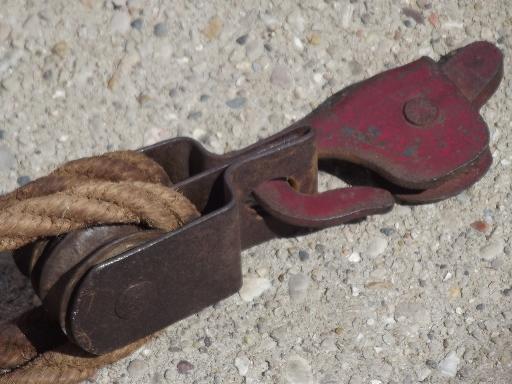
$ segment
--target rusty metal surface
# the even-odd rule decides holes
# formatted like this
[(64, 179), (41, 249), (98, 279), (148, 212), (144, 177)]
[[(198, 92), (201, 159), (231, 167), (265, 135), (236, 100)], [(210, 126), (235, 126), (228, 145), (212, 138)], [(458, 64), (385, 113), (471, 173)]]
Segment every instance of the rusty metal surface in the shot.
[[(497, 88), (503, 72), (503, 61), (500, 51), (489, 43), (477, 42), (454, 52), (437, 63), (427, 58), (388, 71), (338, 92), (303, 119), (277, 134), (242, 150), (222, 155), (211, 154), (196, 141), (188, 138), (171, 139), (141, 150), (164, 167), (175, 186), (193, 202), (202, 214), (200, 218), (173, 232), (164, 234), (129, 228), (100, 227), (73, 233), (47, 243), (41, 242), (19, 251), (18, 256), (30, 255), (28, 263), (19, 266), (31, 277), (47, 311), (58, 321), (63, 332), (84, 350), (96, 354), (106, 353), (159, 330), (235, 293), (241, 285), (240, 251), (272, 238), (291, 235), (359, 219), (391, 209), (395, 201), (411, 204), (434, 202), (454, 195), (471, 186), (485, 174), (493, 160), (488, 147), (489, 131), (478, 110)], [(327, 161), (356, 164), (368, 180), (350, 187), (317, 194), (317, 172)]]
[[(85, 275), (75, 290), (74, 298), (69, 307), (65, 330), (81, 348), (99, 355), (163, 328), (170, 323), (178, 321), (236, 292), (241, 286), (240, 252), (243, 248), (276, 236), (276, 232), (290, 233), (296, 229), (281, 225), (269, 216), (270, 223), (248, 204), (244, 204), (253, 189), (263, 181), (276, 178), (293, 177), (299, 190), (309, 193), (316, 185), (316, 152), (313, 132), (307, 128), (297, 128), (266, 147), (254, 147), (251, 153), (243, 153), (238, 161), (226, 169), (225, 166), (215, 167), (175, 184), (199, 206), (206, 210), (200, 218), (177, 230), (135, 248), (94, 267)], [(116, 308), (120, 300), (127, 306), (127, 289), (135, 301), (132, 305), (136, 308), (138, 301), (135, 287), (147, 288), (149, 283), (153, 288), (144, 305), (145, 312), (132, 311), (132, 317), (120, 316)], [(196, 194), (198, 182), (211, 193)], [(152, 151), (165, 150), (168, 144), (152, 147)], [(213, 194), (217, 196), (213, 202), (207, 197)], [(180, 145), (178, 140), (170, 145)], [(290, 162), (291, 157), (297, 161)]]
[(465, 168), (458, 174), (435, 187), (422, 191), (412, 192), (414, 193), (400, 192), (394, 194), (396, 201), (411, 204), (416, 204), (431, 203), (446, 199), (456, 195), (470, 187), (483, 177), (490, 167), (492, 163), (492, 156), (490, 150), (486, 149), (480, 157), (470, 166)]

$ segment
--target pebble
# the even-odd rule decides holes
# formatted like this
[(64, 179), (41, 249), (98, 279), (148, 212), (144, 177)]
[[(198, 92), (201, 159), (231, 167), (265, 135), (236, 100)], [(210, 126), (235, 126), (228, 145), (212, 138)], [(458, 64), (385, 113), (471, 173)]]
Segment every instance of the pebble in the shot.
[(324, 244), (318, 243), (315, 246), (315, 251), (320, 254), (322, 255), (325, 254), (326, 250), (326, 246)]
[(299, 11), (294, 11), (287, 16), (286, 20), (289, 25), (297, 32), (302, 33), (305, 29), (306, 20), (301, 14)]
[(138, 378), (139, 378), (144, 375), (148, 368), (148, 364), (143, 360), (139, 359), (134, 359), (128, 364), (127, 369), (128, 373), (131, 377)]
[(236, 43), (240, 45), (244, 45), (247, 41), (249, 35), (247, 34), (245, 34), (241, 36), (236, 39)]
[(418, 24), (424, 24), (424, 19), (423, 15), (419, 12), (412, 8), (407, 7), (401, 8), (404, 15), (411, 18)]
[(481, 258), (487, 261), (490, 261), (494, 259), (502, 254), (504, 249), (504, 243), (503, 239), (499, 238), (499, 239), (494, 240), (485, 246), (481, 248), (480, 249), (480, 254)]
[(143, 20), (142, 18), (138, 18), (134, 20), (130, 23), (131, 27), (138, 30), (142, 29), (143, 25)]
[(288, 289), (290, 297), (293, 301), (302, 301), (306, 298), (307, 290), (310, 284), (310, 280), (308, 276), (302, 273), (292, 274), (288, 283)]
[(53, 73), (51, 69), (47, 70), (42, 73), (42, 78), (47, 81), (52, 79)]
[(52, 47), (52, 53), (58, 56), (62, 59), (66, 56), (69, 50), (69, 48), (68, 44), (64, 41), (61, 41), (57, 43)]
[(133, 13), (142, 10), (144, 7), (144, 0), (127, 0), (126, 5), (129, 10)]
[(341, 15), (342, 27), (345, 29), (349, 28), (349, 27), (352, 23), (353, 16), (355, 8), (353, 4), (349, 4), (344, 7), (344, 8), (342, 16)]
[(276, 65), (273, 70), (271, 74), (270, 79), (271, 83), (278, 86), (283, 88), (287, 88), (291, 85), (292, 81), (292, 80), (289, 74), (289, 70), (287, 66), (283, 65)]
[(439, 17), (437, 13), (436, 12), (433, 12), (428, 16), (428, 20), (431, 25), (435, 28), (438, 28), (440, 23), (439, 21)]
[(303, 262), (307, 261), (310, 257), (309, 253), (307, 251), (303, 250), (299, 250), (298, 254), (299, 260)]
[(408, 28), (411, 28), (413, 25), (414, 24), (410, 21), (412, 20), (406, 19), (403, 22), (404, 26)]
[(7, 24), (3, 22), (0, 22), (0, 41), (4, 41), (8, 37), (11, 32), (11, 27)]
[(348, 65), (352, 75), (356, 76), (357, 75), (361, 74), (364, 70), (363, 66), (357, 61), (354, 60), (350, 61)]
[(287, 337), (289, 332), (289, 328), (288, 325), (286, 325), (276, 328), (271, 331), (270, 336), (279, 344), (284, 341)]
[(222, 20), (217, 16), (214, 16), (209, 20), (207, 25), (206, 25), (202, 31), (203, 35), (209, 40), (212, 40), (218, 37), (222, 30), (223, 26)]
[(168, 26), (165, 22), (160, 22), (155, 25), (153, 31), (154, 35), (158, 37), (163, 37), (167, 36), (169, 31)]
[(285, 368), (284, 373), (285, 382), (288, 384), (313, 384), (314, 380), (310, 365), (308, 361), (298, 356), (288, 358)]
[(360, 254), (357, 252), (352, 252), (348, 257), (348, 261), (352, 263), (359, 263), (361, 260)]
[(16, 161), (14, 156), (7, 147), (3, 146), (0, 146), (0, 172), (4, 172), (8, 170), (13, 168)]
[(52, 98), (55, 99), (61, 99), (66, 98), (66, 94), (65, 90), (61, 89), (58, 89), (53, 93)]
[(191, 363), (185, 360), (181, 360), (177, 365), (177, 370), (179, 374), (187, 374), (194, 369), (194, 365)]
[(280, 25), (281, 24), (277, 18), (269, 14), (264, 13), (260, 13), (260, 17), (266, 28), (270, 31), (275, 31)]
[(264, 49), (263, 45), (261, 41), (257, 39), (254, 39), (247, 43), (246, 48), (246, 54), (247, 58), (251, 61), (255, 61), (256, 60), (263, 54), (264, 50)]
[(460, 362), (460, 360), (455, 351), (451, 351), (441, 362), (440, 361), (437, 367), (441, 374), (450, 377), (455, 377), (457, 373), (458, 369), (458, 365)]
[(462, 292), (460, 288), (456, 286), (455, 287), (451, 287), (448, 291), (449, 297), (453, 299), (460, 298), (462, 294)]
[(418, 324), (427, 325), (430, 323), (431, 318), (430, 314), (427, 309), (423, 304), (419, 303), (402, 302), (396, 306), (394, 316), (397, 321), (404, 321), (406, 319), (410, 321)]
[(120, 61), (109, 80), (107, 84), (108, 89), (113, 90), (117, 87), (120, 82), (128, 76), (136, 64), (138, 64), (140, 60), (140, 55), (136, 52), (132, 52), (126, 54)]
[(249, 370), (250, 363), (251, 363), (249, 359), (245, 356), (242, 355), (235, 358), (234, 364), (238, 371), (241, 376), (246, 376)]
[(294, 92), (294, 96), (298, 99), (303, 99), (307, 97), (305, 90), (301, 87), (299, 86), (295, 88), (293, 94)]
[(192, 135), (193, 138), (199, 141), (203, 141), (204, 142), (207, 138), (208, 140), (208, 132), (200, 128), (197, 128), (193, 130)]
[(145, 130), (143, 138), (144, 145), (150, 145), (163, 140), (168, 137), (168, 133), (167, 132), (164, 128), (160, 127), (152, 127)]
[(324, 77), (322, 73), (315, 73), (313, 76), (313, 78), (314, 82), (320, 85), (322, 85), (324, 82)]
[(319, 34), (315, 33), (310, 33), (312, 34), (308, 35), (307, 39), (310, 44), (316, 46), (320, 44), (321, 42), (321, 38)]
[(300, 38), (296, 36), (293, 39), (294, 44), (296, 48), (300, 51), (302, 51), (304, 48), (304, 46)]
[(27, 184), (31, 181), (31, 178), (28, 176), (21, 176), (17, 178), (17, 182), (19, 186), (23, 186)]
[(29, 16), (23, 24), (23, 28), (27, 35), (32, 36), (37, 36), (41, 34), (41, 25), (39, 17), (37, 14), (32, 14), (34, 15)]
[(470, 225), (473, 229), (479, 232), (485, 232), (489, 230), (490, 226), (486, 221), (478, 220), (479, 221), (472, 222)]
[(419, 8), (424, 9), (430, 9), (432, 7), (431, 0), (416, 0), (416, 3)]
[(427, 367), (422, 367), (418, 369), (417, 369), (416, 373), (418, 381), (421, 382), (425, 381), (431, 374), (432, 372), (432, 370)]
[(388, 243), (388, 241), (383, 237), (378, 236), (370, 240), (364, 253), (367, 256), (372, 257), (376, 257), (382, 254), (386, 250)]
[(0, 59), (0, 76), (2, 76), (6, 71), (12, 67), (15, 67), (23, 55), (23, 51), (20, 49), (13, 49), (9, 51), (1, 58)]
[(202, 112), (200, 111), (192, 111), (187, 115), (187, 119), (192, 120), (197, 120), (201, 118), (202, 114)]
[(174, 370), (168, 369), (164, 372), (164, 378), (169, 381), (173, 379), (174, 377)]
[(380, 229), (380, 232), (386, 236), (390, 236), (396, 232), (394, 228), (389, 227), (385, 227)]
[(115, 11), (113, 16), (111, 20), (111, 29), (112, 33), (115, 33), (124, 34), (128, 32), (130, 28), (130, 16), (127, 12), (123, 11)]
[(363, 13), (360, 18), (362, 24), (366, 25), (370, 23), (371, 19), (371, 15), (368, 13)]
[(239, 109), (243, 107), (246, 104), (247, 100), (246, 98), (241, 96), (238, 96), (234, 98), (227, 101), (226, 100), (226, 105), (231, 108), (234, 109)]
[(485, 222), (492, 224), (494, 220), (494, 213), (491, 209), (487, 208), (485, 208), (483, 212)]
[(20, 82), (15, 76), (11, 76), (4, 79), (1, 83), (2, 87), (7, 90), (13, 93), (19, 92), (18, 91), (20, 87)]
[(241, 290), (240, 288), (239, 294), (242, 299), (247, 302), (251, 302), (256, 298), (262, 295), (264, 292), (272, 287), (270, 280), (266, 278), (258, 277), (248, 276), (243, 278), (243, 284)]

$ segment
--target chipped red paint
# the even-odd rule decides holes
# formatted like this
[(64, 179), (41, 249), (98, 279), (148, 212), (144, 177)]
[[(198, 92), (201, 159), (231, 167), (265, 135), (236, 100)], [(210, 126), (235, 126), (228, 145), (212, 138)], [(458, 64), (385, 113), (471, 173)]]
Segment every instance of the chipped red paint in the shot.
[[(396, 185), (414, 189), (427, 189), (474, 162), (488, 146), (489, 132), (474, 103), (479, 105), (495, 91), (502, 73), (502, 58), (499, 50), (490, 44), (479, 42), (459, 50), (443, 62), (437, 63), (426, 57), (401, 67), (384, 72), (334, 95), (325, 108), (320, 107), (299, 124), (308, 124), (316, 129), (319, 158), (331, 158), (356, 162), (377, 172)], [(453, 76), (448, 77), (445, 71)]]
[(392, 206), (394, 201), (393, 197), (387, 190), (370, 187), (350, 187), (314, 194), (303, 194), (293, 189), (287, 181), (281, 180), (273, 180), (262, 184), (253, 192), (264, 209), (278, 219), (290, 225), (312, 228), (323, 228), (367, 216), (369, 212), (384, 206)]
[[(501, 52), (492, 44), (485, 42), (476, 42), (454, 52), (436, 63), (428, 58), (422, 58), (404, 66), (387, 71), (339, 92), (331, 97), (318, 108), (295, 125), (310, 125), (315, 129), (319, 158), (341, 160), (359, 164), (374, 171), (392, 184), (409, 190), (395, 193), (396, 201), (413, 204), (434, 202), (456, 195), (476, 182), (487, 172), (493, 160), (488, 148), (489, 140), (489, 129), (479, 114), (479, 109), (496, 90), (503, 75), (503, 58)], [(314, 198), (298, 194), (292, 199), (290, 190), (286, 199), (280, 198), (284, 185), (274, 183), (257, 189), (258, 202), (283, 220), (298, 223), (297, 217), (301, 211), (302, 225), (311, 225), (312, 221), (321, 222), (320, 215), (330, 216), (324, 212), (323, 201), (329, 200), (333, 212), (341, 212), (346, 209), (344, 199), (345, 190), (329, 194), (319, 195)], [(376, 203), (375, 196), (361, 193), (359, 201), (351, 201), (355, 206)], [(331, 196), (341, 195), (338, 203)]]

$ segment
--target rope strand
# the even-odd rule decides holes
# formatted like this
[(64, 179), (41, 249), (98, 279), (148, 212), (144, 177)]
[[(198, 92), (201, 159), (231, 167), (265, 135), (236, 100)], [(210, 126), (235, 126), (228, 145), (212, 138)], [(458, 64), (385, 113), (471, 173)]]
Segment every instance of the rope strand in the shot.
[[(121, 151), (68, 162), (47, 176), (34, 181), (0, 198), (0, 251), (13, 250), (37, 240), (96, 225), (117, 224), (138, 224), (171, 232), (200, 215), (197, 209), (186, 197), (172, 188), (167, 174), (160, 165), (141, 153), (129, 151)], [(142, 339), (116, 351), (100, 356), (90, 355), (67, 341), (57, 325), (50, 322), (45, 318), (43, 308), (36, 308), (0, 328), (0, 369), (10, 370), (0, 375), (0, 384), (69, 384), (78, 383), (94, 375), (97, 369), (127, 356), (142, 346), (150, 337)]]

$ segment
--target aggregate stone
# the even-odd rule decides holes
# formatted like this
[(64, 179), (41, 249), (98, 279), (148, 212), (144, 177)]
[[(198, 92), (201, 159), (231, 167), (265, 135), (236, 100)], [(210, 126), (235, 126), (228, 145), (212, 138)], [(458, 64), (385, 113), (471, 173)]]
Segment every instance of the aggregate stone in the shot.
[(144, 23), (142, 18), (137, 18), (133, 20), (130, 25), (131, 25), (131, 27), (138, 30), (142, 29)]
[(272, 84), (276, 85), (283, 88), (287, 88), (291, 85), (292, 81), (292, 80), (289, 73), (289, 69), (287, 66), (283, 65), (278, 65), (276, 66), (275, 66), (272, 72), (270, 80)]
[(303, 358), (298, 356), (293, 356), (288, 359), (286, 363), (284, 375), (287, 384), (313, 384), (314, 379), (309, 362)]
[(236, 97), (227, 101), (226, 100), (226, 105), (231, 108), (234, 109), (239, 109), (243, 107), (246, 104), (247, 100), (245, 97), (237, 96), (239, 97)]
[(144, 360), (138, 359), (133, 359), (128, 365), (127, 370), (129, 375), (134, 378), (139, 378), (145, 374), (148, 368), (148, 364)]
[(378, 236), (373, 238), (368, 242), (368, 243), (364, 252), (365, 255), (369, 257), (375, 257), (381, 255), (386, 249), (388, 245), (388, 241), (383, 237)]
[(112, 33), (115, 33), (124, 34), (129, 31), (130, 27), (130, 16), (127, 12), (123, 11), (115, 11), (112, 17), (111, 22), (111, 29)]
[(10, 150), (7, 147), (0, 145), (0, 172), (5, 172), (14, 167), (16, 160), (14, 156)]
[(271, 282), (266, 278), (251, 276), (246, 276), (243, 280), (243, 285), (239, 292), (240, 297), (245, 301), (249, 302), (255, 299), (263, 294), (267, 290), (271, 288)]
[(455, 377), (457, 373), (458, 369), (458, 364), (460, 363), (460, 359), (457, 355), (456, 352), (452, 351), (438, 364), (438, 369), (440, 372), (442, 374), (449, 377)]
[(177, 370), (179, 374), (185, 375), (189, 373), (194, 369), (194, 365), (191, 363), (185, 360), (181, 360), (183, 361), (178, 362), (177, 366)]
[(167, 36), (169, 32), (169, 28), (167, 24), (168, 23), (162, 22), (155, 24), (153, 31), (155, 36), (159, 37), (163, 37)]
[(302, 273), (297, 273), (290, 276), (288, 289), (290, 297), (293, 301), (303, 301), (306, 297), (308, 288), (310, 284), (310, 278), (306, 275)]

